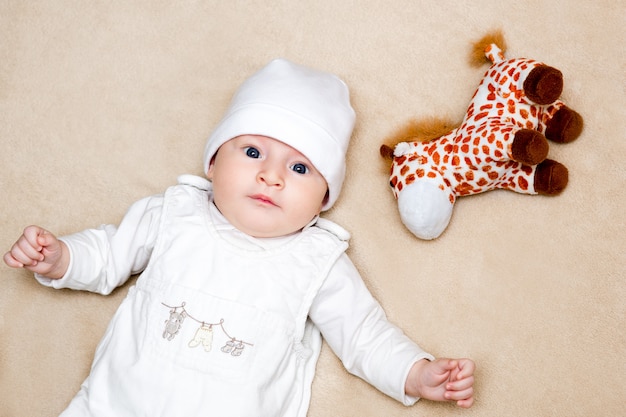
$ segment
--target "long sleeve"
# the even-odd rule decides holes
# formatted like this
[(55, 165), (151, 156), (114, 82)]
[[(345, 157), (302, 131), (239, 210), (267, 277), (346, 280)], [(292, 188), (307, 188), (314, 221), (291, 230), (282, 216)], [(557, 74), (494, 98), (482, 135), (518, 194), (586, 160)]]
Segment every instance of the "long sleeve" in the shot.
[(89, 229), (59, 238), (68, 246), (70, 253), (70, 262), (66, 275), (57, 281), (39, 275), (35, 277), (41, 284), (55, 288), (69, 288), (77, 290), (85, 290), (102, 294), (109, 294), (117, 287), (126, 282), (131, 275), (141, 272), (146, 267), (155, 243), (163, 204), (163, 196), (159, 195), (143, 199), (133, 204), (124, 217), (119, 226), (111, 225), (103, 225), (95, 229)]
[(433, 360), (433, 356), (425, 352), (405, 335), (400, 329), (388, 321), (382, 308), (368, 290), (348, 256), (344, 254), (337, 262), (319, 292), (310, 311), (310, 317), (319, 329), (327, 343), (338, 356), (348, 371), (371, 384), (384, 393), (406, 405), (413, 405), (419, 399), (406, 396), (404, 390), (405, 382), (412, 364), (421, 359)]

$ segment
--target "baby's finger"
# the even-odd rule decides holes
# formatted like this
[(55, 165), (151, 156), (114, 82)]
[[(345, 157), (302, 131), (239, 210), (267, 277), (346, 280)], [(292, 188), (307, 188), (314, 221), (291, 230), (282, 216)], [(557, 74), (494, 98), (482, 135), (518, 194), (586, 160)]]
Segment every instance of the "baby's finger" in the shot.
[(28, 264), (33, 261), (42, 261), (44, 258), (43, 254), (40, 252), (42, 248), (39, 244), (34, 246), (25, 238), (21, 238), (16, 242), (11, 251), (12, 254), (16, 259), (25, 264)]
[(38, 241), (38, 237), (42, 234), (46, 232), (45, 230), (37, 226), (29, 226), (24, 229), (23, 234), (23, 238), (34, 247), (39, 247), (40, 245)]
[(3, 259), (6, 264), (10, 267), (15, 268), (22, 268), (24, 265), (12, 256), (11, 252), (8, 252), (4, 254)]
[(451, 382), (447, 384), (446, 385), (446, 389), (450, 391), (460, 391), (465, 390), (473, 386), (474, 382), (474, 376), (470, 377)]
[(451, 372), (456, 369), (457, 369), (458, 365), (457, 360), (453, 359), (445, 358), (438, 358), (434, 363), (436, 364), (438, 369), (442, 372), (447, 372), (445, 371)]
[(38, 248), (33, 247), (27, 240), (23, 235), (13, 246), (10, 251), (11, 256), (18, 262), (19, 262), (25, 266), (31, 266), (44, 259), (44, 255), (39, 252)]
[(469, 408), (473, 405), (474, 399), (473, 395), (472, 397), (470, 397), (470, 398), (457, 401), (457, 406), (461, 407), (462, 408)]
[(448, 400), (459, 401), (466, 400), (473, 397), (473, 388), (471, 387), (466, 389), (457, 391), (451, 391), (449, 390), (445, 392), (444, 397)]
[(38, 235), (37, 239), (37, 243), (41, 246), (45, 247), (49, 246), (57, 241), (56, 237), (51, 233), (46, 230), (42, 229), (40, 234)]
[(466, 359), (462, 359), (458, 361), (458, 366), (460, 370), (457, 374), (456, 377), (457, 379), (461, 379), (469, 376), (474, 374), (475, 369), (475, 364), (472, 360)]
[(455, 363), (453, 368), (450, 369), (450, 375), (449, 380), (451, 381), (455, 381), (459, 379), (461, 379), (460, 373), (461, 371), (460, 367)]
[(33, 264), (33, 259), (25, 254), (19, 247), (15, 246), (11, 249), (10, 255), (14, 261), (13, 265), (17, 265), (15, 264), (17, 263), (21, 264), (17, 267), (22, 267), (24, 266)]

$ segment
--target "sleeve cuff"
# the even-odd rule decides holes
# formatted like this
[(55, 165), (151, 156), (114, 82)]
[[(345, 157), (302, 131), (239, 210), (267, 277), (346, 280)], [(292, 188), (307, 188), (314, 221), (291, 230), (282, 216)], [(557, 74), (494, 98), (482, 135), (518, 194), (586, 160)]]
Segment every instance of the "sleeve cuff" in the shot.
[(413, 360), (409, 362), (409, 364), (406, 368), (402, 382), (401, 392), (404, 393), (399, 400), (406, 406), (410, 406), (414, 405), (418, 400), (419, 402), (420, 397), (414, 397), (406, 395), (404, 392), (405, 390), (405, 385), (410, 371), (413, 365), (420, 360), (425, 359), (429, 361), (433, 361), (435, 359), (432, 355), (425, 352), (420, 353), (422, 354), (415, 356)]

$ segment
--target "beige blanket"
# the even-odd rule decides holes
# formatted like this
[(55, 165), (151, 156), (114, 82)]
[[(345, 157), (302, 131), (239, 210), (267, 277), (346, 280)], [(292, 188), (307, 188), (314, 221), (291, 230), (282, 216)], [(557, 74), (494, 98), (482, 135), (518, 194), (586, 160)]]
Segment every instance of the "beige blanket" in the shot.
[[(162, 191), (184, 173), (200, 174), (203, 145), (241, 81), (276, 56), (337, 73), (349, 84), (358, 119), (348, 158), (348, 173), (342, 197), (327, 217), (343, 225), (353, 234), (349, 254), (393, 321), (435, 356), (470, 356), (477, 362), (475, 407), (466, 411), (449, 404), (423, 401), (406, 409), (347, 372), (325, 344), (319, 364), (309, 416), (626, 416), (626, 254), (625, 199), (626, 119), (626, 1), (514, 1), (491, 0), (419, 2), (410, 0), (222, 1), (40, 1), (0, 0), (0, 187), (2, 198), (0, 249), (6, 252), (25, 226), (35, 222), (61, 235), (105, 223), (116, 223), (134, 200)], [(411, 235), (400, 222), (395, 201), (388, 187), (387, 164), (377, 154), (384, 137), (410, 118), (438, 115), (460, 120), (486, 67), (474, 68), (467, 63), (471, 42), (496, 26), (504, 29), (511, 57), (524, 56), (541, 60), (561, 69), (565, 76), (564, 100), (583, 115), (586, 123), (582, 136), (572, 144), (551, 146), (550, 157), (564, 163), (570, 170), (570, 186), (558, 197), (527, 196), (498, 190), (458, 200), (449, 229), (437, 240), (424, 242)], [(28, 272), (0, 266), (0, 417), (54, 417), (67, 405), (88, 373), (96, 344), (130, 284), (108, 297), (66, 290), (56, 291), (39, 286)]]

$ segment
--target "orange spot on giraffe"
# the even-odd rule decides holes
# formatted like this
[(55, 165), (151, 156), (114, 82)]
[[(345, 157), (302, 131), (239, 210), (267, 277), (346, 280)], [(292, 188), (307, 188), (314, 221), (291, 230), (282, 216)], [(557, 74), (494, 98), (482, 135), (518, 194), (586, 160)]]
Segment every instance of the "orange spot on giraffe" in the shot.
[(527, 190), (528, 190), (529, 185), (527, 180), (523, 177), (518, 177), (518, 184), (521, 189), (526, 191)]
[(521, 165), (521, 169), (526, 175), (530, 175), (531, 174), (533, 169), (532, 167), (527, 165), (523, 165), (522, 167)]
[(482, 113), (478, 113), (475, 118), (476, 121), (480, 121), (479, 120), (488, 116), (488, 112), (480, 112)]
[(457, 194), (462, 195), (467, 195), (473, 190), (473, 186), (469, 184), (466, 182), (461, 182), (456, 188)]
[(516, 113), (515, 112), (515, 109), (516, 105), (514, 100), (510, 100), (507, 102), (508, 108), (508, 112), (512, 114)]

